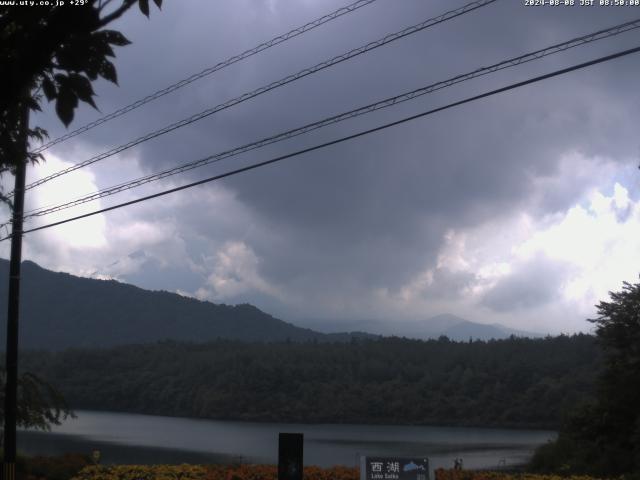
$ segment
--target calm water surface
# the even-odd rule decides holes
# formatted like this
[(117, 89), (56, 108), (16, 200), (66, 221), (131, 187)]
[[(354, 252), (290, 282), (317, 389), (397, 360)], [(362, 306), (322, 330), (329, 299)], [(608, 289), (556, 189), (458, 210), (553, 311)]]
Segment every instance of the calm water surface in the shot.
[(536, 447), (554, 438), (556, 434), (550, 431), (444, 427), (359, 425), (322, 425), (259, 423), (206, 420), (92, 411), (76, 411), (77, 419), (70, 419), (50, 432), (18, 431), (18, 445), (20, 450), (30, 454), (57, 454), (70, 451), (90, 453), (94, 449), (101, 450), (103, 463), (227, 463), (240, 461), (244, 463), (277, 463), (278, 432), (296, 432), (304, 434), (304, 465), (332, 466), (339, 465), (355, 466), (359, 455), (427, 456), (433, 468), (452, 467), (455, 458), (463, 458), (465, 468), (493, 468), (504, 465), (508, 467), (524, 463), (529, 459)]

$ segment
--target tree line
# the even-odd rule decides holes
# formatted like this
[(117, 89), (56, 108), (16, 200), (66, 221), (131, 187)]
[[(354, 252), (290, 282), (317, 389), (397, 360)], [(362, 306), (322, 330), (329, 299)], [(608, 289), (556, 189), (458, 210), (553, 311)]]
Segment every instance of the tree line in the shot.
[(505, 340), (454, 342), (446, 338), (424, 341), (393, 337), (374, 340), (354, 340), (350, 343), (285, 342), (266, 344), (221, 340), (204, 344), (182, 343), (172, 341), (95, 350), (72, 349), (59, 352), (32, 351), (22, 353), (21, 365), (24, 370), (35, 373), (57, 387), (73, 408), (217, 419), (288, 422), (375, 423), (557, 428), (568, 409), (595, 397), (594, 378), (602, 363), (594, 337), (582, 334), (541, 339), (510, 338)]

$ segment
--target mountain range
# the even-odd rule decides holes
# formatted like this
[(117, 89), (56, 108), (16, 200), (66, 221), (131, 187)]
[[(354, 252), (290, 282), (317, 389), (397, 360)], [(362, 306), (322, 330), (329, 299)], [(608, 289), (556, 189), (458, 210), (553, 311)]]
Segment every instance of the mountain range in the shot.
[(326, 332), (338, 329), (364, 331), (374, 334), (385, 336), (391, 335), (424, 340), (446, 336), (451, 340), (460, 341), (466, 341), (470, 338), (479, 340), (502, 339), (507, 338), (513, 335), (519, 337), (539, 338), (544, 335), (535, 332), (513, 329), (498, 323), (486, 324), (470, 321), (452, 314), (442, 314), (420, 321), (406, 321), (396, 320), (390, 321), (368, 320), (341, 320), (307, 319), (299, 323), (315, 330)]
[[(524, 336), (538, 336), (530, 333), (513, 330), (498, 324), (488, 325), (471, 322), (449, 314), (434, 317), (424, 322), (386, 324), (371, 322), (361, 322), (371, 334), (359, 329), (346, 333), (325, 333), (309, 328), (303, 328), (276, 318), (249, 304), (229, 305), (207, 302), (164, 291), (150, 291), (112, 280), (97, 280), (47, 270), (30, 261), (23, 261), (22, 268), (20, 330), (20, 348), (58, 350), (68, 348), (110, 347), (123, 344), (150, 343), (168, 339), (180, 341), (203, 342), (219, 338), (247, 341), (296, 341), (342, 342), (357, 338), (376, 338), (382, 334), (420, 338), (432, 338), (445, 335), (454, 340), (504, 338), (511, 335)], [(4, 345), (6, 318), (9, 262), (0, 258), (0, 345)], [(387, 324), (386, 330), (379, 328)]]

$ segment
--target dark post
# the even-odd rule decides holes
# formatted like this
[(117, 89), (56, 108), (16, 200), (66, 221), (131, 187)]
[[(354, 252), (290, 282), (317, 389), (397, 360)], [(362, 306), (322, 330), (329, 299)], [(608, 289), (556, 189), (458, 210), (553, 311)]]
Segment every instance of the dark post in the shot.
[(278, 475), (278, 480), (303, 480), (303, 434), (299, 433), (279, 433)]
[(6, 377), (4, 415), (4, 461), (3, 476), (4, 480), (15, 480), (16, 442), (17, 392), (18, 335), (20, 276), (25, 184), (27, 157), (27, 135), (29, 111), (26, 100), (23, 106), (21, 131), (23, 137), (21, 158), (17, 159), (16, 165), (14, 195), (10, 260), (6, 350)]

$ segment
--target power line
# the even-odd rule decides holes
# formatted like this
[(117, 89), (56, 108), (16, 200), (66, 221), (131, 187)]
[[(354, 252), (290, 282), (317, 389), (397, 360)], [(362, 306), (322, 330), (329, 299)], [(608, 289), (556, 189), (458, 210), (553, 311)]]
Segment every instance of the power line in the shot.
[(262, 94), (362, 54), (391, 42), (433, 26), (487, 5), (497, 0), (478, 0), (457, 9), (448, 11), (443, 14), (397, 32), (387, 35), (382, 38), (305, 69), (223, 103), (157, 130), (72, 166), (29, 184), (26, 188), (31, 189), (53, 179), (107, 158), (139, 144), (200, 120), (217, 112), (231, 107)]
[(110, 187), (75, 199), (67, 202), (31, 210), (25, 215), (25, 219), (49, 214), (122, 192), (136, 187), (226, 159), (271, 144), (295, 137), (323, 127), (414, 99), (420, 96), (475, 78), (508, 68), (513, 67), (595, 41), (600, 40), (635, 29), (640, 28), (640, 18), (635, 20), (604, 29), (532, 52), (463, 74), (408, 92), (398, 95), (346, 112), (333, 116), (244, 145), (169, 169)]
[(215, 72), (220, 70), (309, 31), (322, 25), (370, 4), (378, 0), (359, 0), (332, 12), (302, 26), (296, 28), (286, 33), (273, 38), (255, 47), (227, 59), (166, 87), (81, 127), (57, 138), (37, 148), (34, 152), (39, 153), (57, 144), (67, 140), (138, 108), (152, 101), (162, 97)]
[[(392, 122), (347, 136), (264, 161), (211, 177), (129, 201), (63, 220), (15, 233), (25, 234), (64, 224), (135, 204), (207, 183), (258, 168), (300, 155), (341, 143), (392, 127), (448, 109), (485, 98), (554, 77), (628, 55), (640, 52), (640, 46), (629, 49), (549, 73), (474, 96)], [(0, 239), (2, 241), (6, 240), (13, 235), (9, 235)]]
[(275, 89), (322, 70), (355, 57), (399, 39), (418, 32), (435, 25), (452, 19), (492, 3), (498, 0), (477, 0), (457, 9), (448, 11), (436, 17), (424, 21), (394, 33), (389, 34), (377, 40), (322, 62), (235, 98), (220, 104), (143, 136), (86, 160), (31, 183), (25, 187), (28, 190), (43, 184), (53, 179), (107, 158), (147, 141), (200, 120), (222, 110), (229, 108), (262, 94)]

